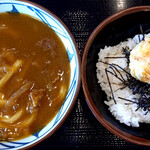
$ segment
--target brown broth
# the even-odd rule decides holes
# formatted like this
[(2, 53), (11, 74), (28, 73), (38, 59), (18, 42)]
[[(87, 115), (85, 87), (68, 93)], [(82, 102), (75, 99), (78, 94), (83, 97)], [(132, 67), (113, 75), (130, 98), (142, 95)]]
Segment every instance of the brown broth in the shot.
[[(69, 59), (67, 53), (63, 44), (59, 38), (53, 30), (49, 27), (43, 23), (29, 16), (21, 14), (14, 14), (4, 13), (0, 15), (0, 77), (0, 81), (13, 70), (12, 67), (17, 60), (21, 60), (21, 63), (17, 69), (6, 82), (4, 85), (0, 86), (0, 101), (6, 101), (5, 105), (0, 103), (0, 140), (14, 140), (23, 138), (35, 133), (49, 123), (53, 118), (59, 110), (63, 103), (69, 87), (70, 77), (70, 68)], [(24, 122), (28, 123), (30, 116), (32, 121), (29, 124), (25, 125)], [(21, 115), (16, 120), (18, 112), (18, 115), (20, 110), (22, 111)], [(29, 86), (27, 90), (25, 90), (25, 86), (29, 83)], [(10, 117), (13, 120), (15, 117), (16, 121), (9, 121)], [(25, 91), (18, 96), (19, 92), (23, 90)], [(34, 102), (36, 103), (37, 100), (37, 104), (32, 103)], [(13, 118), (14, 114), (16, 116)]]

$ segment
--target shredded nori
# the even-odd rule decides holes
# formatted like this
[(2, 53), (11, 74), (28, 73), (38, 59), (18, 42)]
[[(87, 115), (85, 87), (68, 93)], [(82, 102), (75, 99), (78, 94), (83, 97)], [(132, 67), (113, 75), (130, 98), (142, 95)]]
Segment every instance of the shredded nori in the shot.
[[(145, 112), (145, 116), (150, 110), (150, 84), (142, 82), (138, 80), (131, 76), (131, 74), (127, 72), (127, 71), (117, 64), (110, 64), (106, 62), (100, 61), (101, 62), (109, 65), (109, 68), (106, 68), (105, 71), (107, 78), (110, 89), (112, 95), (112, 99), (113, 99), (115, 104), (117, 103), (116, 98), (115, 100), (114, 94), (109, 77), (109, 73), (110, 74), (114, 76), (122, 82), (123, 86), (123, 87), (119, 89), (121, 90), (127, 87), (132, 90), (132, 94), (138, 94), (139, 96), (139, 98), (135, 98), (132, 100), (120, 97), (118, 97), (119, 99), (124, 100), (130, 102), (125, 104), (128, 105), (132, 103), (138, 104), (137, 105), (137, 109), (134, 111), (136, 111), (140, 108)], [(116, 58), (126, 58), (128, 64), (129, 66), (129, 61), (130, 51), (128, 47), (124, 47), (126, 48), (122, 48), (123, 54), (126, 56), (122, 57), (104, 57), (107, 58), (113, 59)], [(119, 70), (122, 70), (126, 75), (125, 77), (123, 76)]]

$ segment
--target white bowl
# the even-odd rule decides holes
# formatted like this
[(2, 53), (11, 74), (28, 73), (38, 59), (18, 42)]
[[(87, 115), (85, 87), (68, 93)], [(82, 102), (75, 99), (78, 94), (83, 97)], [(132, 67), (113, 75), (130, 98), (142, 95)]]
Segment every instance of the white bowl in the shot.
[(54, 133), (66, 119), (74, 105), (75, 102), (80, 88), (81, 77), (80, 70), (80, 64), (81, 64), (79, 55), (77, 47), (73, 38), (73, 37), (70, 32), (67, 28), (58, 17), (51, 12), (40, 6), (34, 3), (26, 1), (10, 0), (1, 0), (0, 3), (0, 13), (7, 12), (23, 13), (38, 19), (39, 20), (43, 22), (52, 28), (56, 33), (59, 37), (63, 43), (66, 49), (70, 61), (71, 73), (71, 79), (69, 88), (68, 93), (64, 102), (64, 103), (59, 111), (53, 119), (54, 120), (50, 121), (48, 125), (41, 130), (35, 134), (26, 138), (20, 140), (8, 142), (0, 142), (0, 149), (16, 149), (29, 148), (37, 144)]

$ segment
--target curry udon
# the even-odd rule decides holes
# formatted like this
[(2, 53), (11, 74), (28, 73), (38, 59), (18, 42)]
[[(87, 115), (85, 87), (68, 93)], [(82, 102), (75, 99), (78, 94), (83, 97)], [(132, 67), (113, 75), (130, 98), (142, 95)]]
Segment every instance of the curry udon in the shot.
[(63, 103), (65, 98), (68, 91), (70, 79), (70, 68), (69, 59), (67, 53), (63, 44), (55, 32), (48, 26), (40, 21), (23, 14), (17, 14), (4, 13), (0, 15), (0, 140), (14, 140), (23, 138), (35, 133), (49, 123), (49, 122), (56, 114), (59, 110)]

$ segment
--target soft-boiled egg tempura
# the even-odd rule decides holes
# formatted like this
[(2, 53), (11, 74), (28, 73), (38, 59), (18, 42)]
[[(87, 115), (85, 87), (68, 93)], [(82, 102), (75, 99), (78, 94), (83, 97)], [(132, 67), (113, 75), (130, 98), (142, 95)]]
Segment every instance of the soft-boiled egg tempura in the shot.
[(150, 85), (150, 37), (146, 36), (145, 37), (144, 41), (141, 41), (130, 53), (130, 62), (129, 66), (130, 70), (130, 74), (137, 79), (143, 82), (149, 83)]

